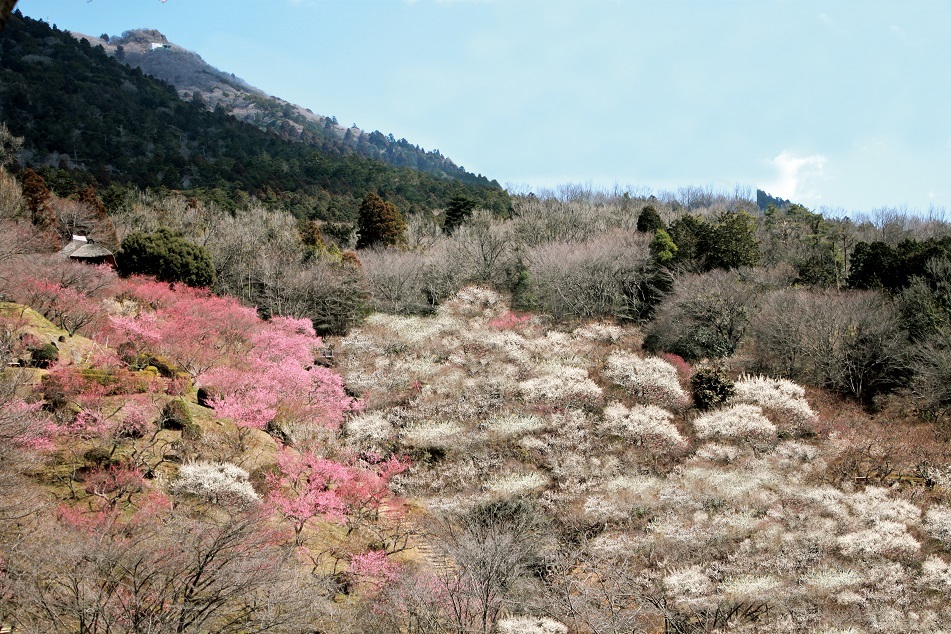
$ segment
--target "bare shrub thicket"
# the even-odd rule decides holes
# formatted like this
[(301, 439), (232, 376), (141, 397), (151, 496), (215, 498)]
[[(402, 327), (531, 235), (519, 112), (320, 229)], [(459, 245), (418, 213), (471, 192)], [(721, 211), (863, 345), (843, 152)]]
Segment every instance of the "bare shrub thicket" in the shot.
[(53, 521), (20, 547), (15, 558), (6, 560), (6, 579), (15, 609), (9, 615), (16, 631), (149, 632), (309, 632), (330, 608), (317, 597), (326, 590), (297, 572), (290, 551), (274, 546), (267, 531), (260, 531), (260, 518), (254, 512), (215, 517), (172, 512), (165, 517), (140, 518), (131, 524), (104, 518), (101, 526), (80, 527)]
[(690, 360), (706, 358), (730, 356), (735, 352), (743, 339), (750, 319), (757, 309), (756, 303), (762, 287), (745, 271), (714, 270), (704, 274), (685, 274), (675, 279), (672, 292), (663, 301), (657, 309), (654, 321), (649, 326), (645, 343), (650, 349), (671, 352)]
[(425, 293), (428, 258), (418, 253), (393, 249), (372, 249), (361, 251), (360, 256), (370, 295), (370, 305), (374, 310), (398, 314), (424, 313), (432, 310)]
[(634, 234), (615, 232), (580, 242), (552, 242), (531, 249), (526, 253), (525, 260), (539, 309), (557, 318), (625, 317), (636, 311), (642, 287), (653, 282), (647, 239)]
[(791, 289), (769, 293), (753, 316), (748, 350), (750, 366), (756, 371), (790, 377), (860, 399), (867, 399), (894, 386), (907, 366), (904, 351), (905, 339), (895, 307), (878, 293), (866, 292), (838, 293)]

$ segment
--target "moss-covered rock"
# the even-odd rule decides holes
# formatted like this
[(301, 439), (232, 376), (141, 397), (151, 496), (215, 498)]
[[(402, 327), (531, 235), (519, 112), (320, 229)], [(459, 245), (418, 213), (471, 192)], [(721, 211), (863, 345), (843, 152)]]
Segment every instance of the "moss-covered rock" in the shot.
[(183, 439), (194, 440), (201, 438), (201, 428), (194, 422), (186, 402), (181, 399), (175, 399), (168, 402), (163, 409), (160, 424), (160, 428), (170, 430), (181, 431)]

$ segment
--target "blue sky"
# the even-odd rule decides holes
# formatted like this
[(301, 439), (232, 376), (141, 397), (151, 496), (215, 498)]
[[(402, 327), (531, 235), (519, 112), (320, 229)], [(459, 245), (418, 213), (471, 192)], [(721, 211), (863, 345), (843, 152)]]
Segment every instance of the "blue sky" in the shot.
[(173, 41), (269, 93), (367, 130), (376, 129), (441, 152), (471, 171), (518, 186), (551, 187), (567, 182), (658, 191), (686, 186), (757, 187), (810, 206), (854, 212), (894, 206), (922, 212), (951, 205), (951, 2), (939, 0), (267, 0), (21, 0), (17, 6), (27, 15), (84, 33), (114, 35), (135, 27), (157, 28)]

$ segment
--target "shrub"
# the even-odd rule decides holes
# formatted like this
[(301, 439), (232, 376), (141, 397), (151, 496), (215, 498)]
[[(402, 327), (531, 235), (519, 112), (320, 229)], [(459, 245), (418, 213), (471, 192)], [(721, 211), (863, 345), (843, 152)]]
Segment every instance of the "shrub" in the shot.
[(751, 315), (755, 314), (759, 288), (748, 274), (735, 271), (716, 270), (703, 274), (689, 274), (678, 277), (673, 286), (673, 290), (656, 309), (656, 317), (649, 327), (644, 345), (653, 352), (663, 351), (675, 353), (688, 360), (725, 357), (733, 354), (743, 338)]
[(739, 440), (762, 441), (770, 440), (775, 434), (776, 428), (763, 414), (761, 408), (755, 405), (739, 404), (725, 409), (707, 413), (694, 421), (694, 426), (700, 438), (719, 438)]
[(703, 368), (696, 371), (691, 377), (690, 381), (694, 404), (699, 410), (709, 410), (727, 401), (735, 395), (735, 383), (728, 378), (722, 370), (711, 368)]
[(735, 395), (732, 400), (758, 405), (776, 414), (780, 420), (776, 421), (782, 430), (799, 433), (808, 431), (817, 417), (805, 397), (803, 387), (785, 379), (773, 379), (765, 377), (744, 376), (735, 385)]
[(668, 450), (686, 445), (686, 441), (672, 422), (673, 413), (653, 405), (636, 405), (630, 409), (619, 403), (614, 402), (605, 409), (604, 416), (610, 430), (618, 434), (631, 442), (644, 445), (654, 450)]
[(659, 230), (663, 230), (665, 226), (659, 214), (653, 206), (647, 204), (641, 211), (638, 217), (636, 227), (638, 232), (649, 233), (654, 233)]
[(233, 464), (227, 463), (211, 463), (199, 462), (183, 465), (180, 469), (177, 479), (171, 483), (169, 489), (172, 493), (193, 495), (213, 503), (225, 499), (242, 502), (254, 502), (260, 498), (249, 481), (249, 475), (247, 471)]
[(615, 351), (609, 356), (604, 373), (612, 381), (625, 388), (634, 396), (662, 406), (681, 406), (686, 404), (687, 394), (680, 385), (676, 368), (662, 359), (654, 357), (642, 358), (633, 353), (622, 351)]
[(565, 625), (546, 617), (520, 616), (509, 616), (499, 620), (496, 626), (498, 634), (567, 634), (569, 630)]
[(48, 343), (41, 346), (29, 348), (30, 358), (30, 365), (37, 368), (44, 369), (48, 368), (52, 364), (59, 360), (59, 350), (53, 343)]
[(900, 327), (896, 308), (878, 293), (866, 292), (815, 292), (799, 289), (789, 289), (770, 294), (755, 313), (750, 325), (751, 343), (748, 351), (755, 371), (790, 377), (870, 403), (875, 395), (894, 388), (907, 372), (905, 347), (907, 339)]
[(133, 232), (122, 241), (120, 253), (117, 259), (117, 268), (121, 276), (137, 274), (150, 275), (161, 281), (168, 282), (181, 282), (189, 286), (198, 287), (211, 286), (215, 281), (215, 270), (209, 253), (205, 248), (188, 242), (180, 235), (164, 227), (153, 233)]

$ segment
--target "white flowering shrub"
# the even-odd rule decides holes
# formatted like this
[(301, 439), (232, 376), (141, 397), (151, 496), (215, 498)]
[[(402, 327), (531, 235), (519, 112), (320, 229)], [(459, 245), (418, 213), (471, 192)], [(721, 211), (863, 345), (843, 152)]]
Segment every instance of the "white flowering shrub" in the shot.
[(545, 427), (547, 423), (543, 418), (535, 415), (513, 414), (510, 414), (494, 418), (485, 424), (485, 431), (505, 437), (519, 436), (537, 431)]
[(854, 558), (859, 559), (875, 556), (889, 557), (899, 559), (906, 558), (915, 554), (920, 550), (920, 543), (909, 534), (905, 525), (901, 523), (889, 521), (879, 521), (871, 528), (842, 535), (837, 540), (838, 545), (844, 555)]
[(575, 329), (572, 333), (573, 337), (599, 343), (615, 343), (619, 341), (623, 335), (623, 330), (619, 327), (612, 324), (601, 322), (591, 322)]
[(617, 434), (632, 443), (644, 445), (655, 450), (670, 450), (676, 448), (685, 448), (687, 443), (672, 421), (673, 413), (654, 405), (636, 405), (629, 409), (619, 402), (613, 402), (603, 411), (606, 428), (613, 433)]
[(656, 357), (642, 358), (632, 353), (624, 351), (615, 351), (608, 357), (605, 368), (605, 376), (617, 384), (625, 388), (634, 396), (667, 407), (684, 407), (688, 402), (687, 392), (680, 385), (676, 368), (662, 359)]
[(775, 413), (781, 431), (792, 433), (810, 430), (818, 419), (805, 397), (805, 390), (795, 383), (785, 379), (776, 379), (758, 376), (743, 376), (734, 385), (735, 392), (731, 402), (758, 405)]
[(170, 493), (193, 495), (213, 503), (225, 500), (244, 502), (255, 502), (260, 498), (249, 481), (249, 475), (247, 471), (231, 463), (196, 462), (182, 465), (176, 478), (169, 486)]
[(774, 439), (776, 432), (776, 428), (765, 416), (759, 406), (746, 404), (738, 404), (726, 408), (707, 413), (694, 421), (694, 427), (699, 437), (750, 441), (751, 442), (764, 442)]
[(922, 575), (921, 582), (932, 589), (945, 592), (951, 591), (951, 565), (938, 556), (930, 556), (922, 563)]
[(500, 497), (514, 497), (532, 492), (549, 484), (549, 479), (545, 475), (535, 472), (529, 472), (527, 473), (509, 473), (498, 476), (488, 481), (485, 486), (488, 491)]
[(400, 437), (402, 441), (406, 445), (422, 448), (450, 448), (460, 443), (459, 438), (465, 430), (463, 426), (458, 423), (450, 421), (428, 421), (402, 430)]
[(527, 401), (540, 404), (555, 405), (560, 407), (584, 405), (593, 405), (602, 397), (602, 389), (589, 378), (587, 371), (583, 368), (558, 365), (553, 365), (546, 366), (546, 373), (540, 376), (523, 381), (519, 383), (519, 390)]
[(695, 455), (699, 458), (705, 459), (715, 463), (730, 464), (737, 460), (742, 454), (741, 449), (734, 445), (725, 444), (713, 442), (705, 444), (698, 449)]
[(784, 584), (776, 577), (769, 575), (744, 574), (724, 581), (719, 585), (719, 591), (726, 596), (739, 601), (757, 601), (764, 602), (770, 600)]
[(803, 585), (810, 591), (821, 596), (825, 596), (857, 588), (865, 582), (864, 576), (855, 570), (847, 569), (825, 568), (810, 572), (801, 579)]
[(391, 442), (395, 437), (396, 433), (392, 425), (381, 412), (367, 412), (352, 417), (344, 423), (347, 436), (358, 443), (377, 446)]
[(700, 566), (694, 565), (679, 570), (673, 571), (663, 578), (663, 587), (675, 602), (684, 607), (694, 609), (701, 609), (709, 605), (711, 601), (710, 595), (714, 592), (714, 584), (712, 580)]
[(486, 318), (497, 317), (508, 309), (500, 294), (486, 287), (476, 286), (470, 286), (460, 290), (452, 297), (441, 305), (437, 311), (437, 316), (454, 315), (469, 318), (481, 317)]
[(931, 536), (946, 542), (951, 543), (951, 508), (941, 505), (932, 505), (925, 514), (924, 528)]
[(916, 525), (920, 518), (922, 512), (918, 507), (907, 501), (892, 498), (887, 488), (871, 486), (850, 496), (847, 501), (857, 515), (864, 519), (869, 525), (883, 521), (894, 522), (909, 525)]
[(497, 623), (495, 631), (499, 634), (567, 634), (569, 630), (567, 626), (561, 623), (545, 617), (525, 616), (511, 616), (500, 619)]
[(819, 454), (819, 448), (799, 441), (791, 440), (779, 444), (774, 450), (774, 453), (782, 458), (795, 463), (809, 463), (815, 460)]

